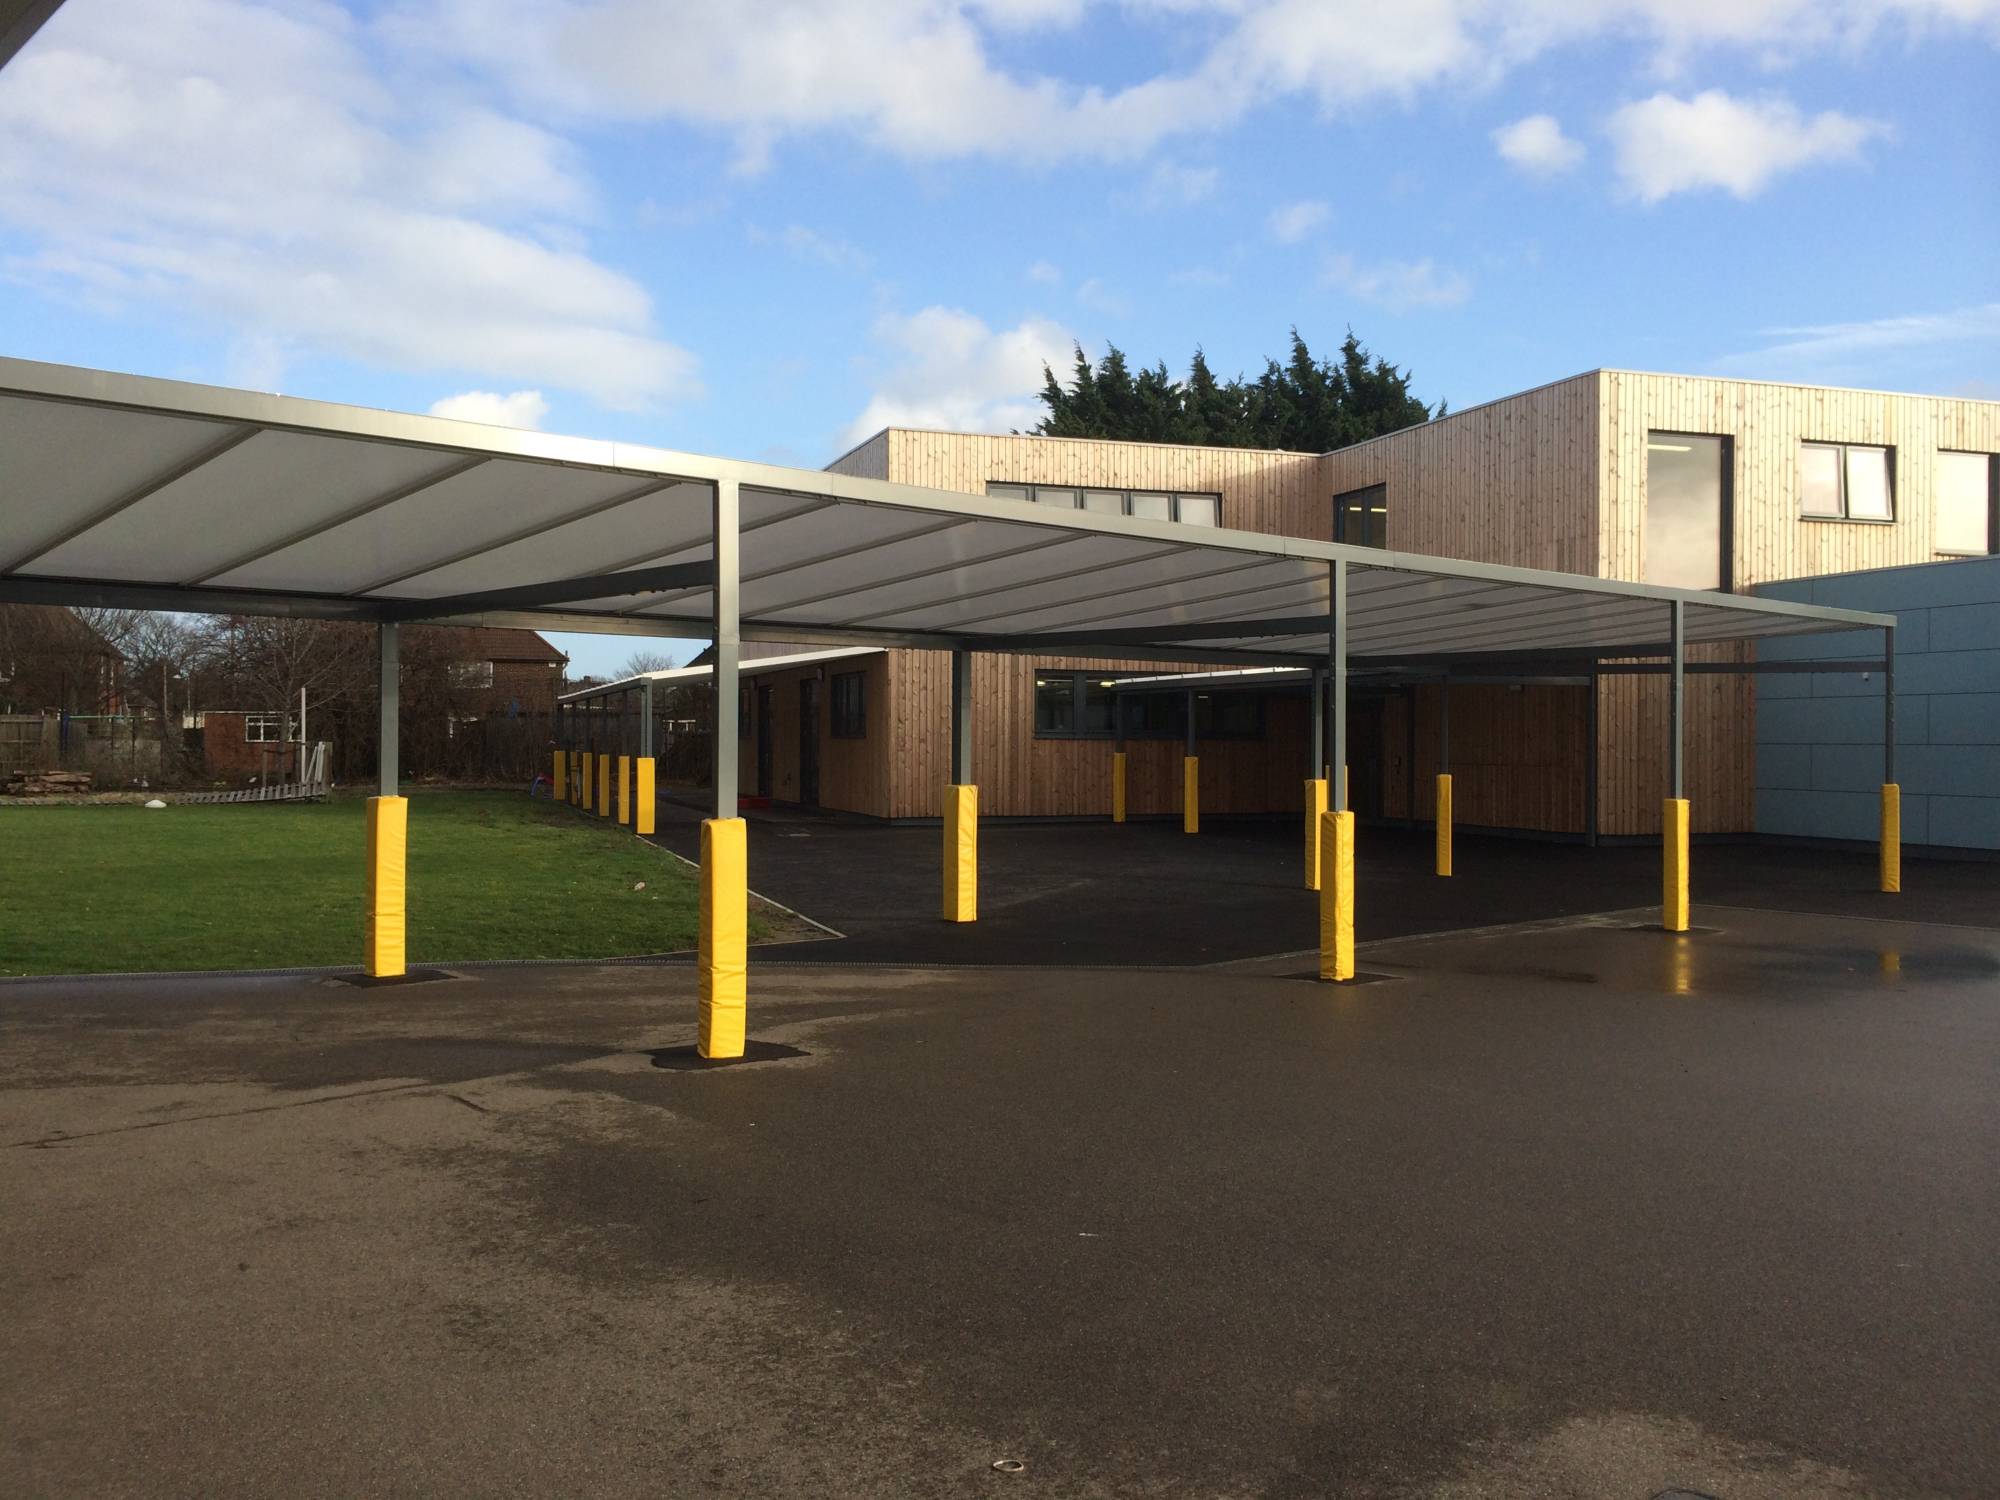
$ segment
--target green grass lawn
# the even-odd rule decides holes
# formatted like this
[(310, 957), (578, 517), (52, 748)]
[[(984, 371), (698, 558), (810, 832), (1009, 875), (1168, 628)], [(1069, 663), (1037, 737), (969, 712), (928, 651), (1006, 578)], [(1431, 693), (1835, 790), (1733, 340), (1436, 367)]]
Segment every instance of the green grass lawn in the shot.
[[(325, 804), (189, 806), (35, 806), (0, 809), (0, 975), (344, 965), (361, 962), (365, 875), (365, 798), (343, 797)], [(690, 868), (615, 827), (516, 792), (451, 791), (413, 794), (409, 814), (409, 957), (412, 962), (623, 956), (689, 948), (696, 939), (698, 891)]]

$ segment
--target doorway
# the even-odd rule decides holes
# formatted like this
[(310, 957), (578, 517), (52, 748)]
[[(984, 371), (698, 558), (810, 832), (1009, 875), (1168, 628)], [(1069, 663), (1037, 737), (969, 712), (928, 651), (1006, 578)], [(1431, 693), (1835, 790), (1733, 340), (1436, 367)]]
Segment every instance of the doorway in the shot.
[(799, 786), (798, 801), (803, 807), (818, 807), (820, 798), (819, 781), (819, 681), (808, 676), (799, 682)]
[(774, 698), (772, 686), (760, 685), (756, 691), (756, 782), (757, 794), (767, 799), (774, 795), (773, 767), (774, 743)]

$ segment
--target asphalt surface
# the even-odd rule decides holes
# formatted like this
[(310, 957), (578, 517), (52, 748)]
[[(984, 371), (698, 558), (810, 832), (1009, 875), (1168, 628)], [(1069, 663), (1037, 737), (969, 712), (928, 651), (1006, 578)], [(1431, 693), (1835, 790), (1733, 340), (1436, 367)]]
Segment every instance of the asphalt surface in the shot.
[[(1200, 835), (1184, 835), (1177, 821), (1033, 823), (986, 821), (980, 830), (978, 923), (962, 926), (939, 921), (940, 830), (778, 810), (748, 815), (751, 888), (842, 933), (842, 942), (758, 949), (755, 963), (850, 961), (943, 964), (1196, 965), (1317, 947), (1317, 897), (1302, 885), (1302, 831), (1293, 820), (1209, 820)], [(1434, 844), (1430, 831), (1368, 826), (1357, 834), (1357, 931), (1363, 941), (1659, 903), (1661, 875), (1657, 846), (1588, 847), (1492, 836), (1459, 838), (1450, 880), (1433, 875)], [(1873, 854), (1748, 844), (1698, 844), (1693, 851), (1694, 899), (1717, 904), (2000, 926), (2000, 861), (1906, 861), (1903, 894), (1881, 895)], [(699, 854), (699, 813), (663, 800), (656, 842), (692, 860)]]
[(1983, 930), (1697, 906), (1693, 938), (1636, 930), (1646, 913), (1364, 948), (1372, 983), (1335, 990), (1296, 978), (1297, 960), (1162, 971), (760, 969), (752, 992), (757, 1061), (691, 1068), (695, 975), (685, 968), (513, 968), (391, 990), (296, 978), (41, 981), (0, 986), (0, 1495), (398, 1494), (1627, 1497), (1681, 1488), (1729, 1499), (2000, 1494), (1999, 1156), (2000, 936)]

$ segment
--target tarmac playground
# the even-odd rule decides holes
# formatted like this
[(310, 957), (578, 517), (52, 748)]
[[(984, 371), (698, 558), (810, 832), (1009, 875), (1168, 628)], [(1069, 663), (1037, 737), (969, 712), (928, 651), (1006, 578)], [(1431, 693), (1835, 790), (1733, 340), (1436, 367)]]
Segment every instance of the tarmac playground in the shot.
[[(1429, 877), (1419, 836), (1363, 830), (1360, 966), (1372, 982), (1334, 988), (1311, 979), (1311, 898), (1297, 888), (1292, 830), (987, 826), (981, 922), (952, 930), (934, 919), (937, 831), (754, 820), (751, 885), (852, 935), (752, 953), (749, 1056), (696, 1063), (697, 974), (689, 964), (472, 967), (435, 982), (361, 989), (332, 974), (12, 982), (0, 987), (0, 1272), (8, 1329), (0, 1365), (0, 1491), (12, 1496), (379, 1494), (1649, 1497), (1674, 1488), (1729, 1499), (2000, 1494), (2000, 1313), (1991, 1252), (2000, 1239), (2000, 866), (1908, 861), (1902, 896), (1874, 894), (1869, 857), (1697, 845), (1695, 932), (1658, 932), (1657, 852), (1465, 840), (1452, 883)], [(1014, 966), (975, 966), (1002, 939)]]

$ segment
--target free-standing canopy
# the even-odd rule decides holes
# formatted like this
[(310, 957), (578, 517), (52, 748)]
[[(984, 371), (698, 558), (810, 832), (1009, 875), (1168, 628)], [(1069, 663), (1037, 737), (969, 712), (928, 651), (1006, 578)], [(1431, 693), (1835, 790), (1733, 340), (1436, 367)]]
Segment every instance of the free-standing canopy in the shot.
[(714, 544), (723, 489), (735, 491), (736, 612), (744, 636), (821, 645), (876, 645), (1275, 664), (1325, 656), (1333, 563), (1346, 563), (1350, 662), (1663, 652), (1671, 602), (1681, 602), (1689, 644), (1886, 625), (1890, 616), (1075, 511), (847, 476), (0, 358), (0, 599), (217, 612), (303, 614), (386, 622), (441, 619), (613, 633), (709, 635), (718, 610)]

